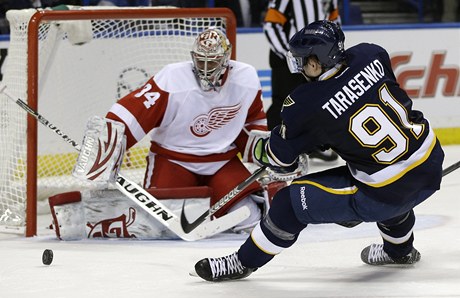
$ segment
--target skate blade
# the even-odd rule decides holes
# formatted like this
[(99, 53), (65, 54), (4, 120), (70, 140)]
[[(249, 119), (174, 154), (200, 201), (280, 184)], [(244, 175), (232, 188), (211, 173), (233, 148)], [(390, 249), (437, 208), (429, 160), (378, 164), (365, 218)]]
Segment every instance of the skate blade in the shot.
[(195, 270), (193, 270), (189, 272), (189, 275), (193, 277), (199, 277)]

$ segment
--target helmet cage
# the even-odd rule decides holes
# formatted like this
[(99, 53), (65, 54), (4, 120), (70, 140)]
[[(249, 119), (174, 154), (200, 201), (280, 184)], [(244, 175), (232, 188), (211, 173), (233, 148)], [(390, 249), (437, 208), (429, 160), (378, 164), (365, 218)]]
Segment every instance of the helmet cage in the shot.
[(304, 65), (307, 63), (307, 59), (305, 57), (299, 56), (293, 56), (292, 52), (290, 51), (289, 50), (286, 54), (286, 59), (288, 67), (291, 73), (295, 74), (296, 73), (302, 73)]
[(231, 52), (231, 45), (225, 35), (219, 29), (208, 29), (198, 35), (193, 46), (191, 53), (195, 76), (196, 76), (202, 89), (206, 91), (220, 87), (222, 82), (222, 76), (226, 71)]

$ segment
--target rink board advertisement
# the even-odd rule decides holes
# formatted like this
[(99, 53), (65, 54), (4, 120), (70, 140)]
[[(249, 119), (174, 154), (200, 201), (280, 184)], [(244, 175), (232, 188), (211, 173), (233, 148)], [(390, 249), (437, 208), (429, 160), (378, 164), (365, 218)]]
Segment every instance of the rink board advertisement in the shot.
[[(423, 111), (431, 121), (434, 127), (460, 127), (460, 81), (459, 77), (460, 67), (460, 28), (439, 28), (435, 29), (408, 29), (386, 30), (344, 30), (346, 35), (345, 48), (364, 42), (376, 43), (387, 49), (392, 60), (394, 71), (398, 81), (414, 100), (414, 107)], [(270, 68), (268, 64), (269, 47), (264, 35), (260, 33), (237, 34), (237, 54), (238, 60), (252, 64), (258, 69), (264, 89), (264, 98), (267, 105), (271, 95), (270, 88)]]
[[(344, 45), (348, 48), (361, 42), (369, 42), (378, 44), (386, 48), (390, 55), (395, 73), (398, 81), (414, 100), (414, 107), (423, 111), (431, 121), (434, 128), (460, 128), (460, 81), (459, 77), (460, 69), (460, 26), (452, 28), (425, 28), (388, 29), (355, 30), (351, 27), (345, 27), (346, 40)], [(269, 45), (261, 29), (248, 30), (239, 30), (237, 36), (237, 59), (255, 66), (258, 71), (262, 83), (264, 94), (264, 106), (268, 107), (271, 101), (270, 68), (268, 63)], [(0, 41), (1, 59), (2, 67), (8, 45), (8, 36), (3, 36)]]

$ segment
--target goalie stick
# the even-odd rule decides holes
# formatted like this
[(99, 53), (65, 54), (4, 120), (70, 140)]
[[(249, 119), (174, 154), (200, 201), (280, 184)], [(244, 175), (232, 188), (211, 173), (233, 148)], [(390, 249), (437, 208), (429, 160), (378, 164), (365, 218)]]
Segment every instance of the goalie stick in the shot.
[(264, 166), (258, 169), (250, 176), (238, 185), (216, 203), (208, 210), (206, 211), (199, 217), (194, 221), (190, 223), (187, 219), (184, 212), (185, 206), (185, 200), (183, 203), (180, 221), (182, 229), (187, 233), (191, 232), (200, 225), (204, 221), (215, 213), (247, 187), (260, 178), (267, 174), (267, 170)]
[[(246, 207), (242, 207), (217, 219), (202, 224), (198, 226), (198, 224), (192, 229), (186, 231), (182, 228), (180, 218), (162, 204), (162, 203), (143, 188), (127, 178), (119, 174), (115, 184), (118, 190), (121, 192), (161, 223), (182, 239), (188, 241), (194, 241), (209, 237), (229, 229), (249, 217), (249, 209)], [(53, 124), (19, 98), (14, 97), (6, 91), (6, 85), (0, 86), (0, 94), (2, 93), (39, 121), (39, 122), (53, 131), (65, 141), (74, 147), (78, 152), (81, 149), (79, 144), (70, 137), (62, 132), (57, 126)]]

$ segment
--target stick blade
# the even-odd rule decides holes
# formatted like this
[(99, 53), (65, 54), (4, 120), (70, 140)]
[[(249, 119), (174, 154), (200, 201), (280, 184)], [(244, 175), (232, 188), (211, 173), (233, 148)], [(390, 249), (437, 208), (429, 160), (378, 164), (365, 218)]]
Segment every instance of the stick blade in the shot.
[(178, 236), (187, 241), (194, 241), (203, 239), (211, 237), (219, 233), (226, 231), (250, 217), (250, 211), (248, 207), (244, 206), (216, 219), (202, 223), (189, 233), (184, 233)]

